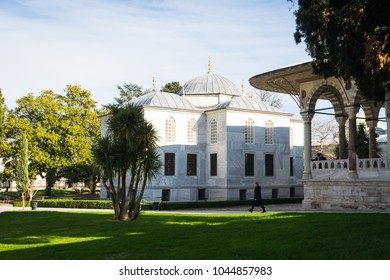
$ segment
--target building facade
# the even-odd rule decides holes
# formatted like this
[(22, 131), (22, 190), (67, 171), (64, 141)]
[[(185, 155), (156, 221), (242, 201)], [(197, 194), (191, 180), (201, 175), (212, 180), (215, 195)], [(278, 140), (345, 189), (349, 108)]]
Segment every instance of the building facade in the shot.
[[(244, 96), (235, 84), (223, 77), (212, 73), (209, 66), (208, 74), (190, 80), (176, 93), (154, 91), (132, 100), (135, 105), (143, 107), (145, 118), (154, 125), (159, 135), (159, 151), (163, 165), (161, 171), (149, 184), (145, 190), (144, 200), (151, 201), (243, 200), (252, 199), (255, 182), (259, 182), (263, 187), (263, 197), (267, 198), (304, 196), (301, 181), (303, 170), (302, 150), (303, 146), (303, 121), (292, 120), (292, 115), (271, 107), (256, 99)], [(106, 123), (108, 116), (101, 117), (103, 135), (107, 130)], [(106, 192), (102, 188), (100, 197), (107, 198)]]

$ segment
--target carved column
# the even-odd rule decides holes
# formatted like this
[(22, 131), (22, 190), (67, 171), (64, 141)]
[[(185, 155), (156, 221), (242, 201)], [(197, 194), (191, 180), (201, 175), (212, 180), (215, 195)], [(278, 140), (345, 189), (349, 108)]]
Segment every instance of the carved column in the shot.
[(339, 159), (344, 159), (348, 157), (347, 145), (346, 136), (346, 130), (345, 126), (347, 118), (346, 116), (339, 116), (335, 118), (338, 123), (339, 127)]
[(360, 108), (356, 105), (350, 105), (352, 106), (346, 108), (347, 114), (348, 112), (349, 135), (348, 156), (349, 168), (348, 173), (351, 178), (357, 178), (357, 156), (356, 152), (357, 132), (357, 128), (356, 115), (359, 109)]
[(377, 120), (368, 120), (366, 121), (369, 131), (369, 158), (377, 158), (377, 153), (376, 149), (377, 145), (376, 136), (376, 132)]
[(311, 156), (312, 149), (311, 122), (314, 114), (312, 113), (305, 112), (301, 113), (301, 115), (304, 121), (304, 155), (303, 153), (304, 159), (304, 164), (303, 179), (310, 179), (312, 178), (311, 169), (311, 162), (312, 154)]

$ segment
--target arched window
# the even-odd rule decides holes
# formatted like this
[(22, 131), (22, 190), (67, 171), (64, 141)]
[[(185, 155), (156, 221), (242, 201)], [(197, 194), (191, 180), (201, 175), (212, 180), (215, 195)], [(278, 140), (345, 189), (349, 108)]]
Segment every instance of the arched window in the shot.
[(176, 123), (174, 118), (170, 117), (165, 122), (165, 141), (168, 142), (175, 142), (176, 140)]
[(214, 119), (213, 119), (210, 124), (210, 143), (217, 143), (217, 121)]
[(245, 124), (245, 143), (253, 143), (254, 141), (254, 121), (252, 119), (248, 119)]
[(190, 119), (192, 120), (188, 121), (187, 128), (187, 139), (188, 143), (197, 143), (197, 123), (195, 119)]
[(268, 120), (266, 123), (265, 128), (265, 144), (273, 144), (273, 138), (274, 126), (272, 122), (273, 121)]

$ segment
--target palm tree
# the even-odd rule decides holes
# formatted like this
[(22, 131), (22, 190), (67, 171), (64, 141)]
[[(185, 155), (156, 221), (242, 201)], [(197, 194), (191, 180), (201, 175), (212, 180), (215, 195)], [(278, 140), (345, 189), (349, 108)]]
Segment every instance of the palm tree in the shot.
[[(107, 123), (108, 127), (108, 135), (99, 140), (94, 150), (95, 160), (102, 170), (102, 177), (104, 182), (109, 182), (109, 185), (104, 183), (112, 198), (115, 213), (114, 218), (120, 220), (136, 219), (139, 214), (140, 205), (147, 182), (151, 180), (162, 165), (157, 152), (157, 133), (153, 126), (144, 119), (142, 108), (129, 104), (124, 106), (112, 105), (106, 107), (111, 111), (111, 115)], [(117, 182), (116, 189), (114, 186), (114, 177), (117, 177)], [(129, 185), (125, 186), (129, 175)]]
[[(133, 164), (132, 174), (137, 174), (136, 180), (133, 186), (130, 187), (132, 191), (128, 193), (131, 194), (131, 207), (129, 210), (129, 214), (132, 220), (138, 217), (140, 210), (140, 205), (144, 192), (147, 182), (152, 180), (156, 175), (159, 171), (162, 165), (159, 154), (157, 151), (157, 143), (158, 139), (157, 132), (151, 123), (145, 122), (135, 142), (138, 149), (136, 150), (140, 151), (138, 160)], [(141, 184), (141, 188), (139, 191), (139, 184)], [(137, 193), (139, 193), (138, 198)]]
[(114, 183), (114, 178), (118, 171), (116, 164), (117, 161), (116, 158), (118, 156), (114, 142), (108, 136), (104, 136), (97, 140), (96, 144), (93, 148), (94, 161), (101, 171), (101, 177), (103, 184), (107, 191), (111, 199), (113, 205), (114, 211), (114, 219), (118, 219), (120, 213), (119, 202), (119, 184), (117, 189), (115, 188)]

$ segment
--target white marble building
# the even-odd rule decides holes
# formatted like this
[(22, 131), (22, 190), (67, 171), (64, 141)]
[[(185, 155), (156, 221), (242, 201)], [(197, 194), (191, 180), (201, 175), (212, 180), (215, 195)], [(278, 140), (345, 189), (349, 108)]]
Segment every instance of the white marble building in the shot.
[[(253, 98), (245, 97), (235, 84), (223, 77), (212, 73), (210, 67), (208, 73), (184, 84), (177, 94), (154, 91), (131, 101), (135, 104), (143, 107), (145, 118), (155, 125), (160, 137), (159, 148), (163, 165), (160, 173), (145, 189), (144, 200), (152, 201), (240, 200), (252, 199), (255, 182), (259, 182), (263, 187), (263, 198), (304, 196), (301, 181), (303, 170), (302, 150), (303, 146), (303, 121), (292, 120), (292, 114), (283, 112), (267, 105)], [(106, 133), (106, 121), (108, 116), (102, 117), (102, 134)], [(101, 189), (101, 198), (107, 198), (106, 191)]]

